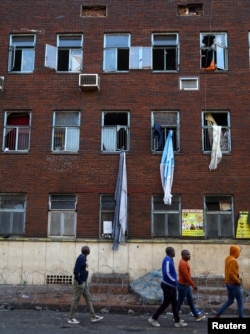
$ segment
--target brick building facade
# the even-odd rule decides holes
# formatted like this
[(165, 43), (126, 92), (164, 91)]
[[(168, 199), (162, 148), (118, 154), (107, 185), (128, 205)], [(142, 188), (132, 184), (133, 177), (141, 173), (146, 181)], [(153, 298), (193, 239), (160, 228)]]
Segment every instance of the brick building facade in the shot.
[[(31, 6), (30, 1), (12, 1), (2, 0), (0, 16), (1, 20), (0, 75), (1, 79), (0, 104), (0, 140), (2, 151), (0, 158), (1, 173), (0, 178), (0, 232), (4, 245), (20, 240), (25, 243), (30, 240), (59, 243), (67, 241), (77, 244), (82, 241), (110, 245), (103, 221), (113, 221), (114, 198), (120, 151), (125, 149), (128, 183), (128, 211), (127, 242), (146, 242), (161, 245), (166, 242), (177, 243), (186, 242), (204, 247), (210, 242), (232, 242), (236, 238), (239, 212), (248, 212), (249, 167), (249, 53), (250, 45), (249, 6), (248, 1), (126, 1), (55, 1), (51, 0), (38, 2)], [(164, 144), (170, 130), (172, 129), (175, 167), (172, 191), (172, 205), (164, 204), (159, 170)], [(214, 169), (209, 169), (213, 144), (212, 138), (215, 127), (221, 130), (219, 138), (222, 159)], [(155, 130), (155, 125), (160, 125), (159, 132)], [(244, 222), (247, 236), (248, 227)]]

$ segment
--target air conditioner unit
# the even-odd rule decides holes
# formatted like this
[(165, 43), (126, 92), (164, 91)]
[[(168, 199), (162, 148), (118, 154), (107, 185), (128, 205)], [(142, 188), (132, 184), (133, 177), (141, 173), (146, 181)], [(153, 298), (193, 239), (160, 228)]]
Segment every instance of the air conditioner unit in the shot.
[(99, 75), (97, 74), (79, 74), (79, 86), (81, 90), (99, 90), (100, 88), (100, 82)]
[(4, 77), (2, 76), (0, 76), (0, 91), (3, 91), (4, 79)]

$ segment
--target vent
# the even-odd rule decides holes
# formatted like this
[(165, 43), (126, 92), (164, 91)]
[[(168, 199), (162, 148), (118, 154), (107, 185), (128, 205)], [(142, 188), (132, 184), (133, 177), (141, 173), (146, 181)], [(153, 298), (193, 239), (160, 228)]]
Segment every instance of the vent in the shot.
[(54, 284), (63, 285), (72, 285), (73, 279), (72, 275), (47, 275), (46, 280), (46, 284), (50, 285)]
[(81, 89), (82, 90), (99, 90), (100, 88), (99, 82), (100, 84), (100, 82), (98, 74), (80, 74), (79, 77), (79, 86)]
[(180, 90), (199, 90), (199, 82), (198, 78), (194, 78), (194, 77), (192, 78), (180, 78), (179, 82), (179, 86)]
[(3, 91), (4, 79), (4, 77), (2, 76), (0, 76), (0, 91)]

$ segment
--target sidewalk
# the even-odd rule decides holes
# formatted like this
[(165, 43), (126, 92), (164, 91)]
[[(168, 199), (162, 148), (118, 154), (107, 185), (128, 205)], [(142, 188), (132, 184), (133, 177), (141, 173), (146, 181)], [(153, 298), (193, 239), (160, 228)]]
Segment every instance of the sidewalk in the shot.
[[(9, 285), (0, 285), (0, 309), (22, 309), (55, 310), (68, 312), (73, 296), (73, 285), (59, 285), (37, 286)], [(152, 314), (158, 305), (153, 304), (149, 304), (141, 299), (135, 294), (130, 293), (124, 294), (98, 293), (92, 292), (93, 302), (96, 311), (103, 313), (143, 314)], [(200, 309), (209, 316), (215, 313), (218, 308), (221, 304), (216, 302), (209, 304), (207, 300), (201, 300), (196, 301)], [(236, 302), (225, 312), (225, 316), (237, 316), (237, 305)], [(246, 316), (250, 316), (250, 300), (247, 296), (244, 306)], [(86, 309), (84, 300), (82, 299), (77, 310), (79, 311)], [(184, 305), (182, 309), (183, 314), (189, 314), (190, 312), (189, 308)], [(90, 285), (90, 292), (91, 290), (91, 283)], [(170, 309), (166, 311), (171, 311)]]

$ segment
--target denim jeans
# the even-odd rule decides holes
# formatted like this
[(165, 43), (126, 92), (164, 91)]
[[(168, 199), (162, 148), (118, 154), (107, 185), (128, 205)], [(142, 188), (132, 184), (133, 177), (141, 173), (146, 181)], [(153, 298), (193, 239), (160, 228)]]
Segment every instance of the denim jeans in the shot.
[(155, 320), (159, 319), (158, 318), (171, 303), (173, 315), (175, 322), (180, 322), (179, 314), (178, 310), (177, 295), (177, 289), (174, 287), (169, 286), (161, 282), (161, 287), (163, 291), (163, 295), (164, 297), (163, 302), (155, 312), (152, 317)]
[(238, 308), (238, 316), (239, 318), (243, 318), (244, 317), (243, 312), (244, 314), (243, 307), (243, 299), (242, 288), (240, 285), (234, 284), (226, 284), (227, 289), (228, 299), (220, 308), (217, 312), (217, 315), (220, 316), (229, 306), (233, 304), (234, 300), (235, 299), (236, 299)]
[(200, 313), (200, 311), (199, 310), (195, 308), (192, 294), (191, 289), (189, 285), (179, 284), (178, 285), (178, 311), (180, 311), (180, 310), (185, 298), (187, 298), (188, 304), (192, 313), (193, 313), (194, 317), (197, 317)]
[(73, 317), (80, 300), (81, 296), (83, 296), (86, 302), (88, 310), (91, 316), (91, 317), (95, 317), (95, 314), (92, 303), (92, 298), (88, 288), (88, 284), (87, 282), (83, 282), (80, 286), (79, 284), (75, 279), (74, 282), (74, 295), (73, 300), (71, 306), (69, 317), (71, 320)]

